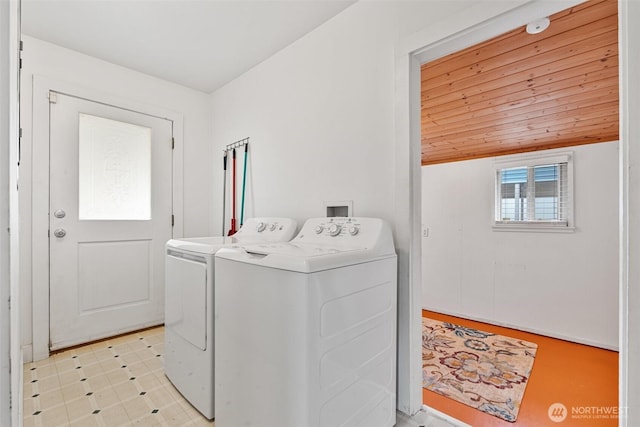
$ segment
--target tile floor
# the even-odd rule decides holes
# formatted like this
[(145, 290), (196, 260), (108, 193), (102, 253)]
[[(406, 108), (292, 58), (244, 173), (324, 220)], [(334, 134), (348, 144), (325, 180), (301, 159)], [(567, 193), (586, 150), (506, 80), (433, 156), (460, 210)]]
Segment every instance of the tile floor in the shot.
[(214, 422), (209, 422), (186, 401), (166, 378), (163, 371), (164, 327), (157, 327), (59, 352), (44, 360), (24, 365), (24, 427), (89, 426), (115, 427), (120, 426), (214, 426)]

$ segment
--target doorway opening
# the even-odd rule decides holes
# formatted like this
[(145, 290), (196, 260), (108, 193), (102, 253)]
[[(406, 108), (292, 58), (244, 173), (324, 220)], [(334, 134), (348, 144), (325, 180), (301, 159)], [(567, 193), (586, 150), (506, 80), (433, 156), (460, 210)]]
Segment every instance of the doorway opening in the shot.
[[(486, 151), (488, 137), (482, 143), (472, 148), (476, 151), (465, 157), (458, 152), (458, 158), (441, 159), (433, 162), (432, 169), (439, 169), (442, 174), (431, 174), (431, 183), (437, 176), (438, 190), (426, 191), (425, 188), (429, 186), (429, 180), (423, 177), (422, 186), (423, 206), (438, 206), (423, 214), (423, 227), (421, 231), (423, 245), (428, 245), (427, 241), (436, 239), (438, 233), (445, 239), (450, 239), (449, 247), (441, 248), (423, 246), (422, 284), (423, 294), (423, 307), (448, 315), (458, 316), (474, 320), (483, 320), (489, 323), (512, 326), (518, 329), (531, 331), (597, 346), (612, 350), (617, 350), (618, 344), (617, 328), (618, 324), (618, 290), (617, 285), (618, 281), (617, 236), (618, 230), (617, 215), (613, 214), (610, 233), (605, 233), (609, 239), (614, 241), (612, 250), (617, 256), (608, 258), (608, 270), (604, 275), (592, 277), (594, 283), (603, 278), (608, 279), (597, 285), (598, 290), (609, 299), (613, 310), (608, 310), (607, 319), (603, 320), (609, 330), (597, 337), (571, 332), (564, 328), (566, 324), (560, 323), (555, 332), (544, 325), (528, 322), (523, 317), (519, 318), (515, 305), (506, 308), (506, 313), (499, 313), (501, 304), (513, 303), (514, 299), (509, 294), (524, 294), (525, 307), (532, 304), (543, 308), (553, 306), (553, 301), (558, 299), (558, 287), (545, 280), (540, 268), (534, 270), (534, 274), (540, 282), (549, 286), (550, 300), (543, 294), (536, 300), (537, 287), (527, 287), (524, 277), (531, 273), (531, 267), (527, 262), (531, 257), (524, 256), (527, 260), (518, 259), (517, 248), (519, 244), (526, 245), (527, 240), (535, 245), (544, 240), (551, 240), (560, 237), (558, 233), (549, 239), (550, 233), (531, 233), (532, 230), (503, 232), (497, 231), (492, 226), (493, 218), (494, 193), (496, 188), (494, 160), (480, 166), (480, 179), (467, 176), (466, 179), (460, 178), (447, 189), (443, 184), (443, 177), (448, 175), (460, 177), (461, 170), (466, 169), (462, 164), (468, 165), (474, 163), (476, 159), (503, 154), (510, 154), (526, 151), (519, 147), (510, 151), (506, 149), (502, 152)], [(459, 51), (480, 41), (495, 37), (500, 38), (503, 33), (527, 22), (526, 13), (521, 13), (513, 22), (513, 26), (505, 28), (503, 23), (503, 32), (496, 32), (489, 37), (482, 37), (481, 33), (488, 34), (487, 25), (480, 29), (475, 29), (475, 37), (471, 37), (467, 34), (427, 48), (416, 56), (422, 64), (447, 55), (456, 56), (459, 61)], [(596, 141), (587, 141), (602, 143), (597, 145), (611, 145), (607, 159), (611, 160), (608, 173), (613, 184), (617, 188), (618, 171), (617, 140), (617, 108), (618, 102), (617, 96), (609, 104), (615, 108), (616, 132), (614, 137), (606, 136)], [(465, 139), (463, 132), (471, 133), (470, 128), (481, 127), (476, 116), (470, 116), (457, 132), (442, 137), (444, 148), (436, 149), (432, 153), (432, 158), (444, 155), (445, 148), (456, 152), (455, 144), (449, 143), (456, 138)], [(472, 216), (480, 211), (483, 218), (482, 225), (451, 221), (451, 217), (460, 217), (466, 214)], [(482, 261), (472, 255), (474, 250), (492, 252), (492, 267), (483, 267)], [(492, 295), (488, 296), (482, 286), (477, 286), (485, 274), (491, 274)], [(487, 247), (487, 239), (474, 232), (473, 227), (483, 227), (488, 228), (487, 234), (492, 235), (495, 241)], [(439, 202), (447, 198), (457, 198), (457, 205), (449, 210)], [(569, 14), (581, 9), (586, 9), (597, 3), (609, 3), (616, 7), (615, 2), (587, 2), (575, 8)], [(579, 307), (574, 306), (563, 306), (569, 314), (573, 310), (589, 312), (587, 303)], [(579, 159), (586, 171), (584, 158), (590, 155), (582, 152), (582, 148), (577, 148), (575, 158)], [(578, 233), (586, 234), (587, 216), (582, 208), (577, 211), (582, 213), (581, 221), (583, 228)], [(472, 73), (482, 73), (478, 70), (483, 67), (481, 61), (475, 60), (476, 64), (467, 68)], [(456, 161), (458, 168), (453, 172), (444, 171), (446, 167), (445, 162)], [(451, 273), (448, 277), (443, 275), (438, 276), (435, 271), (438, 264)], [(561, 145), (533, 148), (537, 150), (571, 146), (576, 143), (565, 143)], [(578, 295), (584, 294), (585, 287), (567, 296), (575, 302)], [(447, 218), (443, 218), (434, 220), (433, 216), (438, 208), (442, 213), (442, 217), (449, 217), (449, 224), (444, 224)], [(500, 279), (509, 282), (509, 286), (496, 290), (496, 283), (499, 287)], [(432, 141), (438, 141), (437, 136), (445, 135), (444, 131), (431, 133)], [(607, 206), (617, 206), (619, 195), (617, 191), (612, 201)], [(445, 225), (450, 226), (456, 234), (442, 233)], [(612, 31), (617, 37), (617, 14), (611, 20), (616, 26)], [(471, 102), (472, 95), (467, 94), (464, 104), (468, 107)], [(552, 262), (548, 266), (549, 270), (557, 269), (559, 263)], [(559, 10), (548, 10), (547, 15), (562, 14)], [(479, 88), (477, 93), (481, 96), (487, 93), (488, 89)], [(484, 194), (479, 194), (475, 189), (484, 185)], [(447, 122), (447, 117), (443, 115), (438, 118), (440, 123)], [(575, 234), (566, 234), (564, 240), (574, 239)], [(617, 383), (613, 390), (615, 402), (617, 400)], [(504, 251), (514, 253), (513, 259), (505, 255)], [(423, 93), (422, 98), (424, 115), (424, 100), (430, 96)], [(434, 253), (441, 253), (441, 259), (434, 259)], [(482, 300), (488, 301), (490, 306), (482, 307)], [(455, 258), (458, 265), (452, 266), (451, 258)], [(526, 315), (528, 310), (521, 307), (520, 312)], [(617, 83), (617, 61), (616, 65), (616, 74), (612, 77)], [(544, 318), (545, 310), (536, 312)], [(513, 114), (506, 114), (505, 120), (510, 119)], [(551, 310), (548, 317), (552, 317), (556, 310)], [(424, 146), (423, 140), (423, 156), (428, 150)], [(447, 83), (455, 87), (456, 82), (451, 81)], [(431, 262), (424, 263), (431, 255)], [(545, 251), (546, 260), (550, 251)], [(603, 21), (599, 20), (597, 25), (601, 25)], [(617, 43), (614, 49), (617, 55)], [(547, 128), (551, 126), (550, 122), (546, 124)], [(579, 185), (584, 189), (585, 183)], [(598, 304), (597, 297), (593, 302)], [(462, 43), (465, 39), (470, 43)], [(464, 112), (470, 112), (470, 107)], [(592, 285), (587, 284), (588, 290)], [(473, 66), (478, 67), (474, 71)], [(618, 90), (616, 85), (616, 96)], [(492, 248), (492, 244), (497, 246)]]

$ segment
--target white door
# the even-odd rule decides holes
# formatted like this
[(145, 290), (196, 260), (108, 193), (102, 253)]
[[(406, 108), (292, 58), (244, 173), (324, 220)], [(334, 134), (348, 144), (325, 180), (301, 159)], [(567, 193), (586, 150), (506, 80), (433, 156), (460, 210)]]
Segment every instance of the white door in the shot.
[(164, 308), (164, 245), (172, 235), (172, 121), (74, 97), (51, 92), (50, 100), (50, 348), (57, 349), (145, 327), (162, 323)]

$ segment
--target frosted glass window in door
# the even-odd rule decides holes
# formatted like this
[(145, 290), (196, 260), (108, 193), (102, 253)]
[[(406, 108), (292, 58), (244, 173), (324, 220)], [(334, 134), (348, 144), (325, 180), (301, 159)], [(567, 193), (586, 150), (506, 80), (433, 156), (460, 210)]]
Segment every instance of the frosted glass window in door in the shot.
[(146, 127), (81, 113), (79, 117), (79, 220), (151, 220), (151, 129)]

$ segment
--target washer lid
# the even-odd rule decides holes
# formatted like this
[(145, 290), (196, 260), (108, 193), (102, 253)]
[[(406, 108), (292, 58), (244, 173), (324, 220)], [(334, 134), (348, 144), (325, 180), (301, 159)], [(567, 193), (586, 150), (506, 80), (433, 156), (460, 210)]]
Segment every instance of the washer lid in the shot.
[(316, 257), (355, 251), (363, 251), (363, 248), (353, 247), (354, 248), (324, 246), (311, 244), (291, 243), (282, 242), (280, 243), (270, 243), (254, 244), (245, 246), (246, 252), (251, 254), (266, 255), (279, 255), (295, 257)]
[(392, 235), (389, 226), (383, 220), (372, 218), (316, 218), (307, 220), (296, 238), (287, 243), (267, 243), (243, 245), (243, 249), (222, 249), (217, 253), (216, 257), (273, 268), (305, 273), (309, 273), (395, 257)]
[(287, 243), (266, 245), (252, 245), (241, 247), (222, 248), (215, 254), (216, 258), (230, 260), (272, 268), (303, 273), (311, 273), (374, 261), (389, 258), (395, 258), (395, 253), (381, 255), (379, 254), (374, 255), (364, 248), (339, 248)]
[(238, 240), (234, 237), (203, 237), (199, 238), (171, 239), (166, 243), (166, 247), (169, 248), (181, 251), (195, 252), (201, 254), (215, 254), (221, 247), (233, 245), (238, 243)]

